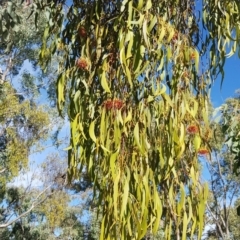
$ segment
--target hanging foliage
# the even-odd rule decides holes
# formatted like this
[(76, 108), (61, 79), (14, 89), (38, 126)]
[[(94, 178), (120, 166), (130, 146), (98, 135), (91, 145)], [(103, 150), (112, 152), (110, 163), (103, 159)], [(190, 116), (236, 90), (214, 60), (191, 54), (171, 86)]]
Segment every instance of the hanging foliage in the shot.
[(224, 77), (224, 70), (223, 68), (227, 57), (231, 57), (234, 53), (238, 53), (239, 58), (240, 56), (240, 47), (239, 49), (240, 41), (240, 29), (239, 25), (240, 21), (239, 15), (240, 11), (240, 6), (239, 1), (235, 0), (223, 1), (219, 1), (203, 0), (203, 25), (206, 29), (206, 39), (204, 42), (204, 50), (210, 49), (210, 72), (215, 79), (220, 72), (222, 76), (222, 82)]
[[(209, 155), (210, 151), (207, 134), (210, 130), (208, 120), (208, 100), (210, 77), (215, 75), (217, 69), (223, 73), (223, 67), (226, 55), (226, 43), (232, 43), (234, 53), (238, 43), (231, 34), (234, 30), (238, 40), (237, 15), (238, 4), (234, 1), (227, 1), (226, 6), (214, 5), (213, 1), (204, 1), (203, 22), (208, 31), (205, 42), (200, 42), (201, 34), (195, 1), (185, 0), (181, 1), (133, 0), (93, 0), (53, 1), (34, 1), (31, 6), (37, 17), (43, 10), (48, 23), (44, 33), (39, 58), (43, 70), (47, 67), (55, 52), (60, 56), (57, 81), (58, 110), (62, 114), (66, 102), (71, 128), (71, 138), (68, 150), (68, 176), (70, 181), (81, 176), (81, 171), (87, 169), (94, 184), (94, 196), (103, 215), (100, 239), (142, 239), (150, 230), (154, 235), (161, 226), (165, 229), (165, 239), (184, 239), (197, 235), (200, 240), (204, 224), (205, 205), (208, 194), (208, 185), (202, 186), (199, 181), (200, 171), (198, 155)], [(210, 68), (199, 65), (201, 55), (207, 52), (210, 45)]]

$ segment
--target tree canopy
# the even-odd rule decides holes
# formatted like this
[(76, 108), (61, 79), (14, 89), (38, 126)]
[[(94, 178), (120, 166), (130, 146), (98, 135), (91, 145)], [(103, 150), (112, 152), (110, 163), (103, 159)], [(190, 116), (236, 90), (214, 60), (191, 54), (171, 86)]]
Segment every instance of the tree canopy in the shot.
[[(38, 62), (45, 71), (51, 65), (54, 55), (58, 55), (57, 90), (57, 105), (60, 114), (64, 115), (66, 105), (71, 128), (70, 132), (71, 136), (68, 152), (68, 181), (77, 179), (87, 170), (94, 187), (94, 198), (102, 215), (100, 239), (141, 239), (149, 232), (155, 234), (161, 226), (165, 232), (166, 239), (171, 239), (172, 235), (177, 239), (191, 238), (196, 234), (200, 240), (204, 224), (204, 217), (206, 202), (208, 198), (208, 185), (200, 182), (201, 169), (198, 156), (210, 157), (212, 131), (209, 120), (209, 96), (212, 82), (219, 74), (224, 78), (224, 65), (226, 58), (239, 51), (239, 15), (240, 5), (238, 1), (202, 1), (184, 0), (180, 1), (154, 0), (141, 1), (129, 0), (88, 0), (59, 1), (47, 0), (33, 0), (24, 5), (34, 14), (36, 28), (39, 23), (39, 16), (44, 14), (46, 21)], [(10, 1), (5, 1), (8, 6), (2, 13), (2, 29), (0, 33), (8, 43), (5, 51), (9, 49), (9, 27), (13, 32), (18, 30), (17, 25), (21, 18), (16, 16)]]

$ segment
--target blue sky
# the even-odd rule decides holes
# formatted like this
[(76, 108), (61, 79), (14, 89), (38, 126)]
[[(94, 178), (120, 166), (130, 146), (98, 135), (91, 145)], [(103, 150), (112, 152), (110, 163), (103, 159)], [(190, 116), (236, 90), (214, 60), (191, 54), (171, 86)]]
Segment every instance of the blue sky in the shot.
[(237, 55), (236, 53), (235, 55), (230, 58), (227, 59), (225, 65), (224, 69), (225, 71), (225, 76), (221, 90), (221, 86), (220, 88), (221, 80), (219, 76), (218, 78), (213, 85), (211, 95), (211, 100), (215, 108), (216, 107), (217, 107), (224, 103), (224, 101), (228, 98), (235, 96), (235, 91), (240, 88), (240, 80), (239, 82), (240, 74), (240, 60)]

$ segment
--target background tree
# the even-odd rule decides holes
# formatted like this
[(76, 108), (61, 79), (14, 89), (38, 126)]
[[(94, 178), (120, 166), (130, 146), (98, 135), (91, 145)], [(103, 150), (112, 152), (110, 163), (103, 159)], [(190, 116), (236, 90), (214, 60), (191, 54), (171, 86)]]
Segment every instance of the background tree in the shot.
[[(69, 194), (63, 190), (63, 186), (58, 187), (56, 191), (52, 192), (53, 179), (51, 179), (39, 188), (31, 184), (26, 187), (8, 185), (19, 175), (27, 174), (30, 154), (34, 151), (41, 151), (43, 144), (39, 149), (39, 143), (43, 143), (46, 139), (50, 137), (53, 129), (61, 126), (61, 121), (54, 116), (54, 110), (39, 104), (38, 93), (45, 88), (50, 97), (54, 98), (55, 93), (51, 89), (51, 85), (55, 84), (51, 77), (54, 71), (54, 65), (49, 71), (44, 74), (36, 68), (38, 46), (40, 42), (44, 23), (44, 17), (42, 18), (43, 22), (39, 26), (37, 32), (34, 25), (34, 18), (30, 16), (31, 11), (27, 8), (22, 9), (20, 5), (17, 5), (17, 1), (6, 1), (1, 3), (1, 11), (0, 15), (4, 16), (4, 20), (0, 23), (3, 28), (1, 34), (1, 44), (0, 48), (1, 56), (1, 97), (0, 101), (1, 151), (0, 163), (1, 205), (0, 221), (1, 235), (1, 239), (44, 239), (57, 238), (53, 230), (60, 226), (65, 226), (65, 233), (67, 228), (72, 229), (82, 228), (76, 215), (76, 208), (74, 214), (68, 209)], [(34, 72), (26, 71), (21, 74), (20, 71), (25, 61), (33, 67)], [(71, 215), (74, 220), (74, 226), (70, 226)], [(38, 182), (44, 182), (44, 178), (39, 178)], [(17, 16), (18, 21), (14, 21), (13, 16)], [(54, 134), (54, 139), (57, 140), (57, 134)], [(68, 223), (63, 223), (65, 219), (68, 219)], [(60, 205), (59, 197), (62, 200)], [(58, 157), (55, 161), (59, 161)]]
[(239, 176), (233, 174), (236, 161), (236, 156), (234, 151), (229, 148), (229, 136), (226, 132), (230, 133), (229, 129), (236, 130), (236, 128), (231, 128), (234, 124), (236, 104), (239, 100), (236, 98), (230, 98), (219, 108), (216, 109), (214, 113), (215, 117), (212, 124), (212, 129), (214, 129), (214, 138), (211, 143), (212, 149), (212, 159), (207, 164), (209, 172), (210, 178), (209, 184), (210, 188), (210, 199), (207, 205), (207, 227), (211, 226), (210, 230), (207, 230), (206, 239), (238, 239), (238, 231), (236, 231), (236, 227), (238, 219), (237, 215), (236, 204), (240, 194), (239, 189)]
[(232, 166), (234, 171), (237, 175), (239, 174), (240, 154), (240, 131), (239, 116), (240, 118), (239, 111), (239, 104), (240, 102), (239, 91), (235, 92), (237, 93), (236, 97), (228, 99), (225, 104), (221, 107), (222, 118), (221, 119), (222, 130), (226, 136), (225, 140), (226, 142), (226, 146), (231, 153), (234, 157), (234, 161)]
[(209, 163), (209, 171), (211, 176), (210, 185), (211, 198), (207, 206), (208, 219), (207, 224), (215, 227), (208, 231), (208, 235), (206, 239), (209, 239), (211, 235), (213, 239), (236, 239), (236, 232), (231, 232), (232, 228), (232, 223), (234, 227), (234, 221), (233, 217), (235, 217), (237, 221), (237, 212), (234, 206), (236, 199), (239, 198), (239, 178), (232, 174), (232, 167), (233, 157), (228, 153), (223, 154), (216, 153), (211, 163)]
[[(41, 152), (45, 147), (45, 141), (51, 137), (54, 141), (54, 145), (59, 146), (63, 142), (57, 137), (63, 123), (56, 115), (54, 109), (49, 107), (56, 105), (56, 97), (55, 85), (56, 79), (53, 78), (55, 66), (54, 64), (44, 73), (38, 69), (36, 65), (38, 58), (38, 47), (41, 40), (45, 18), (41, 17), (42, 21), (36, 30), (35, 25), (34, 16), (31, 16), (31, 8), (24, 5), (23, 8), (14, 1), (1, 2), (1, 13), (3, 17), (8, 17), (1, 24), (8, 37), (3, 39), (1, 33), (1, 66), (2, 72), (1, 79), (2, 89), (1, 119), (1, 123), (7, 122), (11, 127), (21, 143), (13, 145), (8, 152), (13, 156), (18, 157), (10, 162), (1, 157), (1, 176), (6, 186), (5, 191), (2, 187), (1, 204), (2, 204), (1, 215), (1, 239), (53, 239), (60, 238), (65, 239), (69, 237), (80, 239), (84, 239), (92, 234), (88, 229), (87, 223), (81, 221), (83, 212), (88, 210), (89, 200), (85, 203), (79, 203), (80, 193), (91, 187), (91, 183), (87, 178), (82, 176), (80, 180), (75, 182), (71, 187), (65, 188), (66, 165), (62, 165), (59, 156), (54, 156), (44, 161), (42, 170), (35, 163), (34, 167), (36, 172), (41, 171), (42, 175), (38, 174), (34, 178), (27, 186), (15, 186), (16, 182), (15, 177), (29, 174), (28, 170), (29, 162), (29, 155), (33, 152)], [(11, 20), (11, 11), (18, 16), (19, 21), (8, 25)], [(1, 152), (3, 156), (7, 150), (5, 145), (2, 145)], [(14, 175), (6, 166), (11, 165), (14, 169)], [(40, 92), (48, 96), (47, 101), (41, 97)], [(22, 70), (24, 63), (27, 63), (28, 69)], [(40, 113), (45, 114), (46, 119), (39, 117)], [(6, 135), (2, 136), (2, 143), (5, 143)], [(45, 102), (46, 106), (41, 106), (40, 102)], [(73, 201), (78, 203), (76, 206), (72, 204)], [(2, 131), (6, 128), (2, 123)], [(11, 29), (7, 33), (5, 29)], [(27, 141), (26, 145), (21, 141)], [(42, 140), (42, 146), (38, 145)], [(14, 185), (10, 184), (13, 179)], [(54, 128), (58, 131), (52, 132)], [(30, 173), (33, 169), (30, 166)], [(12, 176), (7, 178), (7, 174)], [(39, 184), (36, 186), (35, 180)], [(11, 42), (11, 46), (7, 44)]]
[(57, 154), (49, 157), (33, 176), (27, 185), (21, 186), (10, 185), (7, 190), (6, 196), (4, 196), (4, 206), (1, 213), (6, 219), (10, 219), (10, 221), (7, 225), (1, 224), (0, 238), (4, 240), (11, 239), (64, 239), (68, 238), (73, 239), (86, 239), (85, 236), (91, 236), (91, 232), (87, 231), (89, 227), (82, 219), (83, 212), (85, 209), (84, 203), (80, 202), (79, 198), (84, 202), (84, 192), (77, 193), (69, 187), (66, 188), (66, 185), (58, 180), (59, 171), (59, 165), (63, 170), (66, 165)]

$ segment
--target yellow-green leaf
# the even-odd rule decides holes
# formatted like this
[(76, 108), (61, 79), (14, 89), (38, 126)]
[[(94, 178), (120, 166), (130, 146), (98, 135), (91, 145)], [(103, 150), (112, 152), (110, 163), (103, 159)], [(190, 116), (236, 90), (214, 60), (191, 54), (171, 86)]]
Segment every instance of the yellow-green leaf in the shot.
[(103, 88), (105, 92), (110, 93), (111, 93), (110, 89), (107, 82), (105, 71), (103, 71), (101, 77), (101, 85)]
[(95, 120), (91, 122), (89, 129), (89, 134), (92, 140), (96, 143), (97, 140), (95, 134)]
[(127, 203), (129, 192), (129, 186), (130, 172), (129, 168), (125, 169), (127, 170), (127, 177), (125, 181), (123, 192), (122, 202), (121, 211), (120, 217), (123, 218), (123, 216), (126, 210)]
[(120, 151), (118, 151), (114, 152), (112, 155), (111, 153), (110, 162), (110, 167), (113, 179), (114, 181), (116, 176), (115, 162), (118, 156), (119, 152)]
[(184, 187), (182, 182), (181, 181), (180, 188), (180, 200), (177, 207), (178, 214), (180, 217), (181, 213), (181, 212), (185, 204), (185, 192)]
[(105, 219), (106, 215), (104, 215), (102, 221), (101, 225), (101, 229), (100, 240), (105, 240), (105, 233), (104, 235), (105, 231)]
[(194, 140), (194, 145), (195, 151), (198, 151), (201, 145), (201, 139), (199, 135), (195, 135)]
[(188, 221), (186, 212), (184, 210), (183, 223), (182, 238), (182, 240), (186, 240), (187, 234), (187, 229)]
[(117, 220), (119, 218), (118, 209), (118, 200), (119, 190), (118, 192), (119, 186), (118, 188), (120, 176), (120, 171), (119, 171), (114, 181), (113, 197), (114, 211), (114, 215)]

